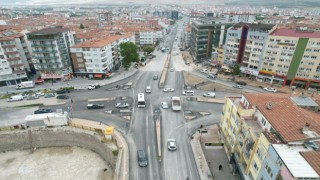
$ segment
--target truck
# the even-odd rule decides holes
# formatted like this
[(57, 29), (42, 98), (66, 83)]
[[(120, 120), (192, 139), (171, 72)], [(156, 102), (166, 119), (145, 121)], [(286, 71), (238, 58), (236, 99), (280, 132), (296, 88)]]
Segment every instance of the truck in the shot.
[(172, 97), (171, 101), (172, 99), (172, 107), (173, 111), (181, 111), (181, 102), (180, 97)]
[(33, 81), (24, 81), (26, 82), (22, 82), (16, 86), (16, 89), (20, 89), (33, 88), (35, 85)]
[(7, 99), (7, 102), (22, 101), (23, 100), (23, 96), (21, 95), (13, 95), (15, 96), (11, 96), (11, 97)]

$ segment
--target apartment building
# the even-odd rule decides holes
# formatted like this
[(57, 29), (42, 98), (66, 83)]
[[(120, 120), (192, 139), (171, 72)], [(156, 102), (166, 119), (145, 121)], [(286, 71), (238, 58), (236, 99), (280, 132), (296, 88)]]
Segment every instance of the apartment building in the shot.
[(121, 64), (121, 60), (120, 49), (119, 45), (124, 42), (135, 42), (134, 35), (130, 33), (123, 35), (117, 35), (103, 36), (98, 39), (94, 39), (81, 43), (75, 45), (70, 48), (72, 61), (73, 65), (74, 73), (77, 76), (83, 76), (91, 78), (104, 78), (111, 72), (119, 68)]
[(239, 23), (234, 25), (227, 30), (227, 34), (226, 39), (224, 50), (224, 64), (232, 65), (235, 64), (240, 64), (242, 67), (242, 73), (246, 74), (249, 76), (253, 76), (257, 77), (259, 73), (259, 69), (262, 57), (267, 39), (269, 31), (273, 28), (274, 25), (264, 24)]
[(140, 29), (136, 29), (135, 32), (135, 44), (142, 46), (145, 45), (154, 45), (156, 42), (157, 41), (163, 38), (163, 34), (161, 30), (158, 31), (150, 29), (142, 28)]
[(267, 82), (278, 84), (294, 86), (304, 88), (320, 88), (320, 32), (282, 28), (274, 28), (269, 34), (266, 44), (266, 47), (263, 56), (259, 73), (260, 78)]
[(190, 46), (191, 55), (193, 56), (194, 61), (201, 62), (210, 59), (212, 55), (212, 49), (217, 47), (221, 47), (225, 42), (226, 35), (227, 33), (227, 29), (233, 25), (233, 23), (225, 23), (225, 19), (223, 18), (210, 18), (208, 19), (201, 19), (193, 21), (191, 25)]
[(112, 25), (113, 23), (113, 16), (112, 12), (99, 12), (98, 15), (98, 26), (99, 28)]
[(320, 160), (320, 110), (319, 105), (320, 95), (311, 97), (301, 96), (293, 96), (286, 94), (274, 94), (246, 93), (241, 97), (227, 97), (222, 112), (222, 116), (220, 120), (220, 136), (234, 172), (239, 174), (242, 179), (320, 179), (320, 168), (316, 162)]
[(232, 23), (241, 23), (239, 22), (248, 23), (253, 23), (256, 19), (256, 14), (246, 13), (224, 13), (223, 16), (224, 17), (226, 18), (227, 22)]
[(51, 79), (52, 78), (63, 78), (63, 76), (72, 73), (72, 69), (69, 48), (70, 46), (74, 45), (74, 41), (73, 36), (68, 28), (64, 28), (60, 26), (58, 26), (35, 31), (27, 34), (28, 40), (30, 41), (33, 55), (33, 61), (35, 68), (41, 73), (41, 77), (45, 79), (47, 78)]
[(30, 48), (27, 44), (26, 38), (24, 34), (12, 30), (4, 29), (0, 33), (0, 62), (1, 60), (0, 69), (0, 86), (3, 86), (19, 84), (22, 81), (28, 80), (28, 73), (35, 73), (32, 63), (31, 58), (31, 52)]

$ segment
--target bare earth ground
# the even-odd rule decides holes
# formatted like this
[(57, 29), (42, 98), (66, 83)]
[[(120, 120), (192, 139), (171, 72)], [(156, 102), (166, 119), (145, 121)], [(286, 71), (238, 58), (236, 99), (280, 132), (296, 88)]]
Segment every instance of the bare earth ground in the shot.
[[(0, 153), (0, 179), (55, 179), (59, 180), (66, 179), (112, 179), (113, 174), (107, 166), (106, 162), (101, 159), (99, 155), (89, 150), (76, 147), (54, 147), (50, 148), (36, 149), (33, 154), (29, 150), (13, 151)], [(104, 171), (105, 167), (109, 170)]]

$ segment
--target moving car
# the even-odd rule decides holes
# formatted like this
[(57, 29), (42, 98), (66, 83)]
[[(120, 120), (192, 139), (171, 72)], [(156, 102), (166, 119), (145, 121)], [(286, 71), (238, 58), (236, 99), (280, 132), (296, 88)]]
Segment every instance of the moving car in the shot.
[(60, 99), (69, 99), (69, 96), (67, 95), (59, 95), (55, 98)]
[(208, 93), (204, 93), (203, 96), (206, 97), (215, 98), (215, 93), (211, 92), (206, 92)]
[(104, 104), (88, 104), (87, 107), (89, 109), (100, 109), (104, 108)]
[(265, 87), (264, 90), (270, 92), (274, 92), (274, 93), (278, 91), (274, 88), (270, 87)]
[(47, 93), (43, 96), (46, 98), (55, 97), (55, 94), (53, 93)]
[(139, 166), (142, 167), (146, 167), (148, 164), (148, 162), (146, 154), (144, 150), (138, 150), (137, 153), (137, 157)]
[(151, 93), (151, 87), (149, 86), (147, 86), (145, 92), (147, 93)]
[(117, 108), (128, 108), (129, 107), (129, 103), (116, 103), (115, 106)]
[(192, 90), (186, 90), (182, 92), (183, 95), (192, 96), (194, 96), (194, 91)]
[(11, 97), (7, 99), (7, 102), (20, 101), (21, 101), (25, 98), (21, 95), (13, 95), (15, 96), (11, 96)]
[(164, 87), (163, 92), (174, 92), (174, 89), (172, 88), (165, 88)]
[(239, 85), (240, 84), (237, 84), (233, 85), (233, 87), (239, 89), (243, 89), (243, 86)]
[(153, 80), (157, 80), (158, 79), (158, 75), (156, 73), (153, 77)]
[(164, 109), (168, 109), (168, 105), (167, 102), (161, 102), (161, 107)]
[(52, 109), (39, 109), (35, 111), (34, 110), (34, 114), (38, 114), (51, 113), (53, 112)]
[(242, 81), (238, 81), (235, 83), (243, 86), (246, 86), (248, 84), (246, 82)]
[(168, 150), (173, 151), (177, 150), (176, 140), (174, 139), (168, 139), (167, 142)]
[(96, 85), (95, 85), (92, 84), (88, 85), (88, 90), (94, 90), (96, 87)]
[(70, 90), (62, 89), (57, 90), (55, 93), (58, 94), (63, 94), (70, 93)]
[(171, 67), (170, 72), (174, 72), (174, 69), (172, 68)]

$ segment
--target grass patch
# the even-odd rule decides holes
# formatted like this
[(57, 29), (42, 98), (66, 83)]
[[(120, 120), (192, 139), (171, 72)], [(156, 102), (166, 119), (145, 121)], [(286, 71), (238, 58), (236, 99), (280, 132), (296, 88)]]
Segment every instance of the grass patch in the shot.
[(0, 96), (0, 99), (7, 99), (11, 97), (12, 95), (16, 95), (14, 94), (7, 94)]
[(70, 87), (63, 87), (58, 90), (74, 90), (74, 87), (72, 86), (68, 86)]
[(15, 106), (18, 107), (29, 107), (40, 106), (44, 106), (44, 104), (42, 103), (34, 103), (36, 104), (31, 104), (19, 106)]
[(113, 150), (112, 153), (114, 156), (118, 156), (119, 152), (119, 150)]

